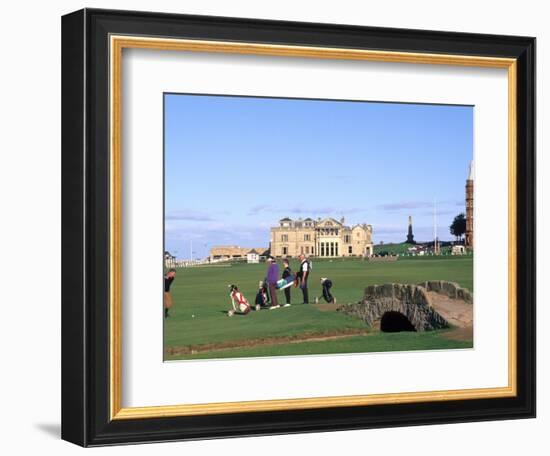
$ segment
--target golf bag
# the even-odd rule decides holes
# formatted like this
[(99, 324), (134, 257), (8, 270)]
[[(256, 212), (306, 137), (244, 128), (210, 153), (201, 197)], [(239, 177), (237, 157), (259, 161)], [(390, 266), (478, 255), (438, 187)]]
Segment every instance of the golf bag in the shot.
[(262, 307), (267, 307), (270, 301), (268, 292), (268, 288), (266, 283), (264, 279), (263, 281), (260, 282), (258, 291), (256, 295), (255, 302), (256, 305), (260, 305)]

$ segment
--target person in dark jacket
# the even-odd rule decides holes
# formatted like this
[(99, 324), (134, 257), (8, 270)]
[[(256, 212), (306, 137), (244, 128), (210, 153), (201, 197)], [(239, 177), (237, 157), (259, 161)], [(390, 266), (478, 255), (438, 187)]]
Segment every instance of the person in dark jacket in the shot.
[[(289, 277), (293, 276), (292, 271), (289, 264), (289, 260), (284, 258), (283, 263), (284, 269), (282, 275), (282, 279), (286, 279)], [(291, 286), (284, 288), (285, 299), (286, 305), (285, 303), (285, 307), (287, 307), (291, 305)]]
[(300, 282), (300, 287), (302, 291), (304, 304), (309, 304), (308, 289), (308, 281), (310, 273), (310, 264), (303, 253), (299, 255), (300, 265), (300, 269), (298, 273), (298, 277)]
[(331, 280), (327, 278), (321, 278), (322, 291), (322, 295), (326, 302), (329, 303), (335, 303), (336, 301), (330, 290), (331, 289), (333, 284)]
[(255, 302), (256, 306), (264, 307), (268, 306), (269, 300), (268, 295), (268, 291), (267, 286), (265, 280), (261, 281), (260, 280), (258, 291), (256, 295)]

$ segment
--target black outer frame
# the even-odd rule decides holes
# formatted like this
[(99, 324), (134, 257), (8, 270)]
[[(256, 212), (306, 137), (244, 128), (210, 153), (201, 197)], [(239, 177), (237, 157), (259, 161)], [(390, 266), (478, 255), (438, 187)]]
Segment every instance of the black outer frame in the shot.
[[(326, 431), (535, 417), (535, 92), (535, 38), (488, 35), (215, 17), (88, 9), (84, 9), (62, 17), (62, 438), (81, 446), (92, 446), (145, 442)], [(518, 395), (513, 398), (488, 399), (345, 407), (320, 409), (109, 421), (109, 57), (108, 38), (110, 34), (149, 36), (396, 51), (518, 58), (517, 179), (517, 286), (518, 298), (517, 351)]]

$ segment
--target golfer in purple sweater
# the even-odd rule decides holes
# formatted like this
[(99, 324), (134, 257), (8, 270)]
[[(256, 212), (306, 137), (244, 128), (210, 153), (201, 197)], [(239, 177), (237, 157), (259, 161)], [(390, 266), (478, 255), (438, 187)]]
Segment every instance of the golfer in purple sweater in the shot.
[(278, 304), (276, 284), (278, 280), (279, 276), (279, 268), (274, 258), (271, 255), (267, 260), (269, 265), (267, 273), (267, 278), (266, 280), (268, 285), (271, 302), (271, 309), (279, 308), (281, 306)]

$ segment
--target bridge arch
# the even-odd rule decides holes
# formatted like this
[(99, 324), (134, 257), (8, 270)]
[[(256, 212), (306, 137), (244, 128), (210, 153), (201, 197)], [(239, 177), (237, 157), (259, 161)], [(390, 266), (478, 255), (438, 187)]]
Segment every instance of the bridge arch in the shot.
[(415, 331), (423, 331), (444, 328), (449, 326), (447, 321), (433, 308), (430, 298), (424, 288), (418, 285), (390, 283), (382, 285), (373, 285), (366, 288), (363, 300), (356, 304), (346, 304), (337, 309), (342, 312), (361, 319), (371, 327), (375, 321), (381, 321), (385, 314), (390, 314), (386, 318), (385, 325), (397, 325), (397, 319), (401, 320), (401, 325), (406, 326), (405, 321), (395, 314), (400, 314), (411, 324)]
[(399, 312), (395, 311), (386, 311), (382, 316), (380, 320), (380, 330), (383, 332), (417, 332), (414, 326), (405, 315)]

